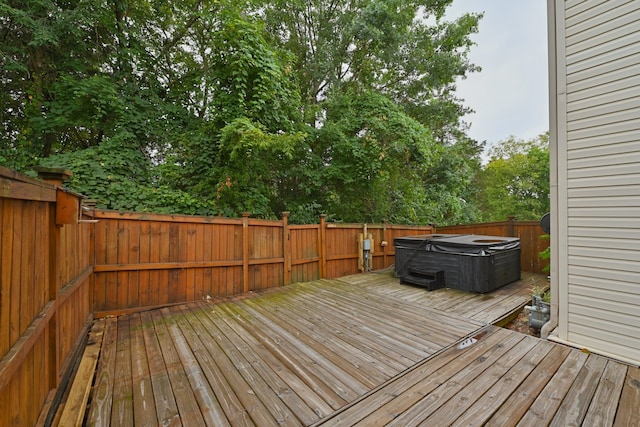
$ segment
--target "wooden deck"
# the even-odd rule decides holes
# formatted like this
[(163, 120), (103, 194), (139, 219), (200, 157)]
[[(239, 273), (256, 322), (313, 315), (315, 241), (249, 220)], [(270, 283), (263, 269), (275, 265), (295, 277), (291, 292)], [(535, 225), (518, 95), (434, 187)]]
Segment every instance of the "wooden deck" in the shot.
[(498, 425), (514, 425), (520, 420), (541, 425), (553, 417), (561, 424), (573, 419), (604, 421), (586, 425), (611, 425), (613, 419), (639, 422), (634, 409), (640, 401), (638, 369), (490, 325), (527, 303), (533, 283), (542, 283), (544, 276), (524, 275), (522, 280), (487, 295), (459, 292), (445, 289), (432, 292), (400, 284), (389, 274), (363, 274), (336, 280), (320, 280), (222, 301), (203, 301), (97, 321), (93, 330), (101, 349), (86, 419), (86, 425), (236, 425), (383, 425), (387, 423), (439, 425), (454, 423), (477, 425), (487, 420)]

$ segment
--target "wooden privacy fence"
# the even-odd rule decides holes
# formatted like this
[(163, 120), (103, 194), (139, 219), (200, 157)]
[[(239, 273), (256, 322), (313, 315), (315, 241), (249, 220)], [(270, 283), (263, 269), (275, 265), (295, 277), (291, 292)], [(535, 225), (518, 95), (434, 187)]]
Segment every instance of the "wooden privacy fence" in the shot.
[[(252, 219), (245, 213), (240, 219), (94, 211), (95, 219), (99, 221), (95, 226), (94, 305), (97, 317), (187, 301), (228, 296), (322, 278), (331, 278), (358, 273), (368, 265), (370, 269), (382, 269), (394, 263), (393, 238), (400, 236), (427, 234), (433, 231), (432, 226), (400, 226), (383, 223), (374, 225), (327, 223), (322, 216), (319, 224), (303, 225), (289, 225), (287, 213), (278, 221)], [(371, 256), (367, 265), (363, 259), (362, 242), (365, 237), (372, 242)]]
[[(224, 297), (322, 278), (333, 278), (361, 272), (364, 268), (362, 240), (366, 238), (372, 242), (369, 266), (373, 271), (392, 266), (395, 260), (393, 241), (396, 237), (434, 233), (433, 226), (404, 226), (385, 224), (355, 224), (327, 223), (322, 216), (318, 225), (289, 225), (286, 212), (280, 221), (251, 219), (247, 213), (240, 219), (95, 211), (94, 216), (99, 221), (95, 226), (94, 305), (96, 316), (101, 316), (202, 299)], [(549, 241), (541, 238), (543, 232), (536, 221), (510, 221), (447, 227), (439, 227), (436, 231), (444, 233), (479, 234), (519, 237), (521, 241), (521, 266), (524, 271), (541, 272), (546, 263), (539, 258), (539, 252), (547, 248)]]
[(510, 237), (519, 237), (521, 244), (521, 270), (536, 273), (542, 273), (549, 264), (549, 260), (544, 260), (540, 258), (539, 254), (549, 247), (550, 242), (548, 238), (545, 238), (545, 233), (540, 226), (539, 221), (518, 221), (510, 217), (507, 221), (475, 224), (460, 225), (441, 227), (437, 227), (437, 233), (458, 234), (473, 234), (497, 236)]
[[(91, 224), (78, 222), (80, 198), (52, 184), (37, 181), (0, 167), (0, 251), (2, 263), (0, 267), (0, 425), (30, 426), (35, 424), (52, 390), (59, 388), (77, 350), (82, 348), (81, 344), (92, 319), (91, 294), (92, 265)], [(55, 176), (50, 176), (54, 183), (61, 184)]]

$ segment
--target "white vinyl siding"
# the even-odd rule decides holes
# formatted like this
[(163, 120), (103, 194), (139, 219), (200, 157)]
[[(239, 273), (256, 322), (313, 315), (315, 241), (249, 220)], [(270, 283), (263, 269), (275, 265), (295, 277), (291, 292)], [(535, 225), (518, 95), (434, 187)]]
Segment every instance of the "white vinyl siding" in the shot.
[(558, 316), (560, 339), (580, 347), (640, 363), (640, 1), (606, 0), (568, 1), (556, 0), (556, 4), (565, 9), (556, 18), (561, 19), (557, 51), (564, 56), (557, 59), (556, 78), (564, 84), (553, 103), (566, 99), (566, 103), (558, 108), (558, 149), (565, 150), (558, 165), (558, 174), (565, 182), (558, 182), (558, 198), (564, 198), (565, 202), (557, 204), (560, 216), (566, 218), (566, 226), (559, 230), (560, 261), (566, 264), (558, 278), (561, 305)]

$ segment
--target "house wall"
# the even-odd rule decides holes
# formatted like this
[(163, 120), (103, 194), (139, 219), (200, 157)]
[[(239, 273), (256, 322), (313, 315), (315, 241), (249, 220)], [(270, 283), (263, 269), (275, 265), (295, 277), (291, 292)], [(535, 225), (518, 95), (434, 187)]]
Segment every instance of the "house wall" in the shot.
[(634, 363), (640, 363), (640, 191), (640, 30), (640, 2), (616, 0), (565, 1), (549, 0), (551, 22), (549, 34), (552, 39), (550, 53), (551, 99), (552, 173), (552, 206), (552, 284), (558, 285), (554, 303), (557, 308), (558, 328), (551, 338)]

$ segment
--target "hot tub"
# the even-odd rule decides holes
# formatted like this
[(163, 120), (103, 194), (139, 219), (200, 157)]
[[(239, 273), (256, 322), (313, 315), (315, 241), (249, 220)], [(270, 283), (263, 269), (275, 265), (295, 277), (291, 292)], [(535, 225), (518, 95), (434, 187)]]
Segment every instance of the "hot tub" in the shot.
[(520, 242), (519, 238), (466, 234), (432, 234), (428, 235), (401, 237), (393, 240), (396, 254), (395, 267), (395, 275), (401, 278), (401, 282), (425, 286), (432, 290), (442, 286), (468, 291), (486, 293), (520, 279)]

